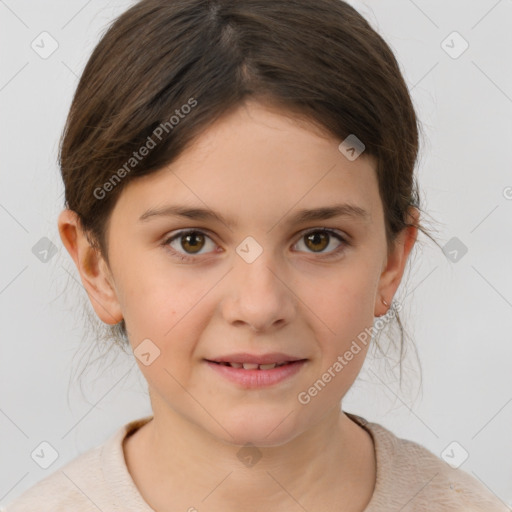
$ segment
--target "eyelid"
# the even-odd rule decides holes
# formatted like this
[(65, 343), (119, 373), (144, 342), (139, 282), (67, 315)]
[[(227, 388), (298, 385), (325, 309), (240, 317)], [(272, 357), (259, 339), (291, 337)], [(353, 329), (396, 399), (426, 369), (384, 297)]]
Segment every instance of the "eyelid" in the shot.
[(307, 228), (302, 230), (298, 232), (295, 236), (299, 236), (299, 238), (310, 232), (325, 231), (332, 234), (337, 235), (344, 239), (348, 239), (348, 235), (347, 235), (343, 232), (335, 228), (328, 227), (324, 226), (316, 226), (318, 227)]

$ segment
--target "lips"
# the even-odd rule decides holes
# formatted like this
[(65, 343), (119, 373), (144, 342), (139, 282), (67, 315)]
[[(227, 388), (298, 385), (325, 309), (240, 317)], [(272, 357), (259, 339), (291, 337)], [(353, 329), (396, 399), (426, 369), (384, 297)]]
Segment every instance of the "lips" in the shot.
[[(299, 374), (309, 360), (305, 359), (299, 359), (292, 356), (281, 354), (267, 354), (258, 356), (245, 354), (233, 354), (222, 358), (228, 360), (205, 359), (205, 363), (215, 374), (243, 389), (261, 389), (281, 384)], [(247, 359), (252, 359), (252, 361), (247, 362)]]

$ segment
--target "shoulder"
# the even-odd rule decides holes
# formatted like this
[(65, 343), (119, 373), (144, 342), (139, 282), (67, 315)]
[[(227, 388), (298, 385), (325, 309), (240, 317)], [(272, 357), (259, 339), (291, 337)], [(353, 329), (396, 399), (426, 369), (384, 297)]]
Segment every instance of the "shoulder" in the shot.
[(131, 422), (121, 427), (102, 444), (88, 450), (38, 482), (15, 499), (0, 508), (0, 512), (70, 512), (96, 512), (100, 509), (104, 512), (122, 510), (116, 506), (116, 494), (108, 483), (126, 469), (123, 463), (122, 441), (128, 432), (136, 428), (147, 419), (139, 419)]
[(481, 482), (460, 468), (455, 469), (420, 444), (406, 439), (399, 438), (380, 424), (368, 422), (362, 417), (352, 414), (347, 415), (368, 431), (374, 440), (376, 454), (377, 480), (373, 496), (365, 512), (372, 512), (380, 510), (398, 510), (420, 512), (434, 510), (440, 512), (511, 512), (512, 510), (508, 507)]
[(27, 512), (37, 510), (41, 512), (62, 512), (72, 510), (80, 511), (90, 510), (90, 502), (87, 496), (88, 490), (101, 480), (101, 472), (100, 457), (101, 447), (96, 447), (87, 451), (66, 464), (58, 470), (42, 479), (0, 510), (2, 512)]

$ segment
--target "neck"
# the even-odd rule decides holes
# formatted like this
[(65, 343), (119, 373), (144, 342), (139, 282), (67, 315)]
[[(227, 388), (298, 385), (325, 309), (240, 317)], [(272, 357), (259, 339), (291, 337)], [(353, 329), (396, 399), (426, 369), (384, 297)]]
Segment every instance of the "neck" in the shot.
[(205, 504), (210, 511), (233, 511), (242, 509), (248, 512), (256, 512), (268, 507), (286, 510), (302, 506), (307, 510), (341, 510), (363, 510), (371, 497), (375, 481), (375, 465), (373, 444), (370, 435), (338, 409), (330, 411), (313, 427), (285, 444), (269, 447), (242, 446), (225, 443), (206, 433), (196, 425), (192, 425), (178, 415), (157, 415), (128, 439), (125, 449), (128, 468), (143, 497), (156, 511), (201, 509)]

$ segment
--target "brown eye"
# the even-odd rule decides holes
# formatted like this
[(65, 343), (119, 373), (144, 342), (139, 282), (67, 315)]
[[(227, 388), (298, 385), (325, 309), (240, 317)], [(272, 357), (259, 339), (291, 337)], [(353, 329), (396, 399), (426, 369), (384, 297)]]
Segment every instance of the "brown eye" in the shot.
[[(304, 244), (306, 248), (306, 252), (314, 253), (318, 253), (322, 256), (335, 256), (342, 251), (348, 243), (346, 241), (340, 234), (330, 229), (316, 229), (310, 231), (303, 235), (296, 245)], [(330, 243), (336, 240), (339, 242), (337, 246), (331, 247), (331, 250), (325, 250), (332, 244)]]
[(189, 261), (191, 262), (198, 259), (194, 256), (199, 256), (208, 251), (203, 251), (204, 248), (208, 249), (208, 243), (211, 244), (210, 249), (215, 249), (216, 245), (212, 238), (199, 230), (189, 230), (187, 231), (181, 231), (166, 239), (163, 243), (171, 252), (175, 256), (182, 261)]
[(205, 241), (205, 237), (201, 233), (197, 232), (191, 232), (181, 237), (181, 241), (182, 239), (181, 245), (183, 249), (190, 253), (194, 254), (200, 251), (204, 245)]
[(315, 252), (320, 252), (324, 250), (328, 245), (330, 236), (325, 232), (318, 231), (305, 235), (306, 245)]

